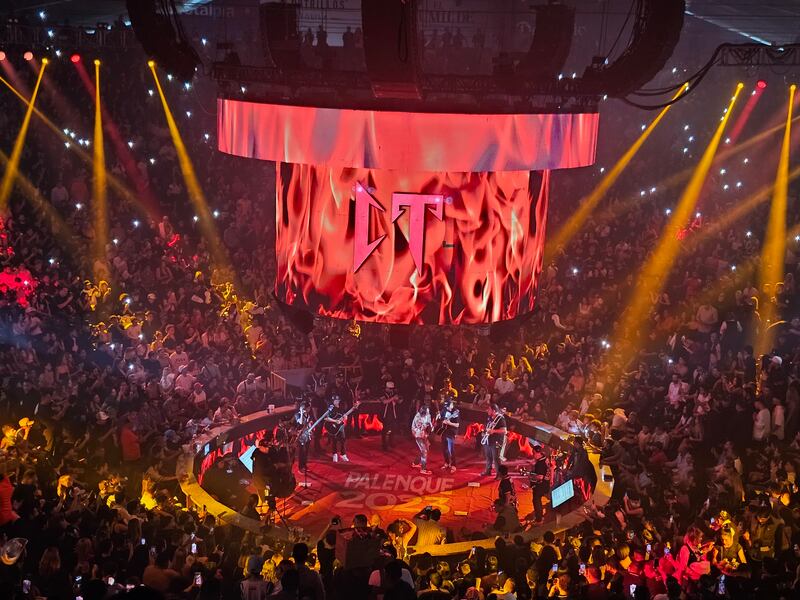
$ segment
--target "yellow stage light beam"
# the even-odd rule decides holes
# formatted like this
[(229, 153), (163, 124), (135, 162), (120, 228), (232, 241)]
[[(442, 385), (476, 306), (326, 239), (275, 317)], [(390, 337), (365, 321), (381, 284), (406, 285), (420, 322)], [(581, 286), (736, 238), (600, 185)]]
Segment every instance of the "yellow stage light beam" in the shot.
[[(611, 187), (616, 181), (669, 110), (673, 104), (670, 104), (662, 109), (636, 140), (603, 178), (589, 195), (583, 198), (578, 208), (552, 237), (548, 240), (545, 251), (545, 261), (559, 248), (566, 245), (581, 229), (588, 218)], [(688, 88), (688, 83), (675, 94), (673, 101)]]
[[(764, 242), (762, 247), (759, 274), (759, 291), (769, 289), (771, 296), (774, 285), (783, 280), (786, 245), (786, 214), (788, 202), (789, 164), (791, 141), (791, 124), (796, 84), (789, 87), (789, 100), (784, 135), (776, 175), (773, 195)], [(762, 319), (761, 329), (756, 342), (756, 357), (772, 350), (775, 330), (769, 328), (776, 318), (775, 305), (767, 300), (760, 308)]]
[(37, 79), (30, 102), (27, 109), (21, 126), (15, 140), (11, 155), (2, 179), (0, 182), (0, 213), (4, 213), (7, 206), (8, 199), (11, 193), (18, 168), (20, 159), (36, 98), (45, 69), (48, 63), (43, 61), (39, 71)]
[[(159, 220), (160, 216), (143, 205), (132, 191), (114, 175), (107, 173), (107, 182), (111, 189), (139, 210), (141, 214), (155, 221)], [(34, 107), (33, 112), (43, 123), (65, 143), (70, 144), (70, 149), (75, 152), (82, 161), (89, 167), (93, 167), (93, 158), (81, 148), (68, 136), (48, 117), (42, 112), (38, 108)], [(31, 106), (30, 100), (17, 90), (14, 86), (0, 75), (0, 83), (2, 83), (21, 101), (28, 106)]]
[(183, 141), (162, 88), (156, 71), (155, 64), (149, 61), (148, 66), (151, 70), (170, 132), (178, 157), (180, 167), (187, 189), (190, 200), (196, 213), (201, 230), (210, 247), (212, 260), (216, 269), (222, 269), (228, 272), (231, 279), (236, 279), (225, 250), (221, 243), (203, 191), (196, 176), (194, 168)]
[[(81, 262), (84, 256), (75, 240), (76, 236), (74, 231), (62, 218), (59, 213), (49, 202), (44, 199), (38, 189), (23, 174), (18, 172), (15, 183), (24, 195), (31, 203), (37, 212), (44, 215), (45, 219), (50, 225), (54, 236), (73, 258), (77, 262)], [(7, 168), (10, 159), (4, 152), (0, 151), (0, 165)]]
[(94, 227), (93, 254), (93, 268), (94, 280), (98, 281), (102, 278), (107, 278), (108, 274), (105, 257), (108, 240), (107, 201), (107, 182), (104, 149), (104, 141), (100, 84), (100, 61), (95, 59), (95, 107), (93, 153), (93, 207)]
[[(682, 195), (654, 250), (641, 268), (637, 281), (616, 333), (617, 340), (616, 347), (630, 352), (635, 341), (634, 337), (638, 328), (650, 310), (654, 297), (660, 293), (680, 250), (679, 232), (692, 218), (697, 200), (700, 194), (720, 143), (723, 134), (743, 85), (739, 82), (715, 132)], [(628, 361), (624, 359), (621, 364), (625, 365)]]

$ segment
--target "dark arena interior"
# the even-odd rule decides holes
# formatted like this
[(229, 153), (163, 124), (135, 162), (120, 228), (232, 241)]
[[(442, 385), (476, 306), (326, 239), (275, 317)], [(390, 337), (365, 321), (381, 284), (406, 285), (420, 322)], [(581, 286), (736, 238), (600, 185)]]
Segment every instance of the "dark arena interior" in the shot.
[(800, 2), (783, 0), (4, 0), (0, 12), (0, 600), (531, 600), (800, 599), (800, 257), (800, 98)]

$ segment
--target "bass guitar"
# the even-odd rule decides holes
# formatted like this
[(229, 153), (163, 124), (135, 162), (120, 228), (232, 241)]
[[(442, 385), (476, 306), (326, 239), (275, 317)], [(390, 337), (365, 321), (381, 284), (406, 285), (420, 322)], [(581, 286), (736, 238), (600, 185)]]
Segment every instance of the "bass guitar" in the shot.
[(298, 443), (304, 445), (308, 443), (311, 440), (313, 432), (318, 425), (331, 413), (333, 407), (331, 405), (328, 410), (313, 423), (309, 425), (307, 425), (299, 435), (297, 439)]
[[(358, 407), (360, 403), (359, 401), (355, 401), (352, 407), (339, 418), (332, 422), (326, 422), (326, 429), (331, 436), (337, 436), (343, 430), (348, 418)], [(332, 405), (328, 412), (332, 411), (333, 407)]]

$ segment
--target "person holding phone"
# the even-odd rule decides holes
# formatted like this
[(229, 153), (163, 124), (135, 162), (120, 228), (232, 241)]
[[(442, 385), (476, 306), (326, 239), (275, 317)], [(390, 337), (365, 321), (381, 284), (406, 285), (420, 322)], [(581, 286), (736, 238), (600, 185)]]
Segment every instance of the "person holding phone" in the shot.
[(154, 556), (149, 565), (145, 569), (142, 576), (142, 583), (147, 586), (165, 595), (170, 590), (173, 581), (180, 577), (179, 573), (169, 567), (169, 562), (170, 558), (167, 552), (163, 551)]

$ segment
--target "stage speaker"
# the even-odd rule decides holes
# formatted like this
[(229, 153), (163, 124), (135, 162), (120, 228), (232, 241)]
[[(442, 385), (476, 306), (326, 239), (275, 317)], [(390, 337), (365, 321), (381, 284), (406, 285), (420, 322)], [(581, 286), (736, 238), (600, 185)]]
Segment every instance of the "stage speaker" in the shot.
[(419, 84), (419, 35), (417, 21), (417, 0), (362, 0), (361, 4), (365, 62), (373, 93), (376, 98), (421, 99)]
[(672, 55), (679, 40), (684, 20), (685, 0), (642, 0), (638, 5), (637, 12), (630, 43), (618, 58), (611, 65), (597, 64), (589, 68), (582, 77), (582, 81), (592, 93), (605, 94), (616, 97), (623, 97), (640, 89), (658, 74)]
[(302, 67), (303, 63), (300, 53), (301, 36), (298, 27), (298, 20), (297, 15), (298, 5), (279, 2), (262, 2), (259, 7), (259, 17), (263, 51), (267, 63), (281, 69), (296, 69)]
[(519, 61), (517, 72), (534, 82), (546, 85), (553, 84), (562, 70), (570, 51), (573, 38), (575, 18), (575, 8), (559, 4), (550, 4), (533, 7), (536, 13), (535, 28), (533, 38), (527, 54)]

